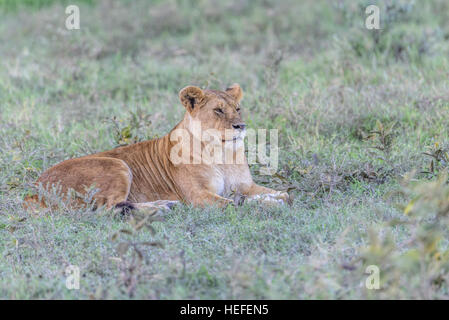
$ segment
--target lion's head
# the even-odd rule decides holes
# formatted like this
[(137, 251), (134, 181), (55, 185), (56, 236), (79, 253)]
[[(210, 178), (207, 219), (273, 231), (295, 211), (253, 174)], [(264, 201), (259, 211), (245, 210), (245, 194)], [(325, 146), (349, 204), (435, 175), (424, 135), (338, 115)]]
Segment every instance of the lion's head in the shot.
[(191, 123), (201, 123), (201, 128), (202, 132), (208, 131), (218, 133), (213, 135), (222, 142), (229, 141), (242, 141), (245, 136), (246, 126), (241, 117), (240, 104), (243, 94), (241, 87), (236, 83), (224, 91), (212, 90), (203, 90), (195, 86), (189, 86), (182, 89), (179, 94), (180, 99), (187, 111), (187, 120)]

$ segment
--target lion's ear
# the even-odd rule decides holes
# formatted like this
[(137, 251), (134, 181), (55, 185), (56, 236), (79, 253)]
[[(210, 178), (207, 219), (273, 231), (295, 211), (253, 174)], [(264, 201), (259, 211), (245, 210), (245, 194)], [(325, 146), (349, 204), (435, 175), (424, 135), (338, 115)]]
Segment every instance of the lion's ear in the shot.
[(233, 97), (239, 103), (243, 96), (243, 92), (239, 84), (234, 84), (232, 85), (226, 89), (226, 93), (227, 93)]
[(192, 112), (203, 99), (204, 97), (204, 93), (199, 87), (193, 86), (188, 86), (184, 88), (179, 92), (179, 97), (181, 102), (189, 112)]

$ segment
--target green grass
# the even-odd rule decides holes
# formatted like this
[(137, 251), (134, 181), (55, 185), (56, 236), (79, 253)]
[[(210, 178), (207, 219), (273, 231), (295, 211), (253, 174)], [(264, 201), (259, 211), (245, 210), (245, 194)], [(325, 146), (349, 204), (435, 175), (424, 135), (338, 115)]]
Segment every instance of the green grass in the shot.
[[(0, 299), (87, 298), (210, 299), (306, 299), (449, 298), (447, 216), (420, 217), (437, 211), (432, 198), (419, 189), (408, 192), (401, 184), (407, 173), (416, 170), (414, 182), (427, 183), (447, 168), (449, 137), (449, 6), (445, 0), (409, 3), (394, 0), (389, 8), (380, 0), (382, 31), (370, 31), (363, 28), (365, 1), (266, 1), (80, 1), (81, 30), (65, 30), (65, 1), (0, 1), (0, 102)], [(161, 221), (151, 223), (156, 232), (143, 228), (129, 235), (119, 230), (133, 230), (132, 222), (116, 218), (110, 211), (64, 210), (33, 214), (22, 209), (22, 199), (41, 172), (62, 160), (114, 148), (126, 138), (137, 141), (166, 134), (185, 113), (178, 99), (178, 90), (189, 84), (222, 90), (236, 81), (244, 89), (243, 112), (250, 128), (278, 128), (280, 149), (279, 177), (258, 176), (258, 164), (251, 167), (256, 181), (278, 189), (291, 187), (294, 200), (292, 207), (267, 208), (253, 204), (229, 209), (178, 207)], [(80, 291), (66, 289), (64, 271), (67, 265), (79, 265), (82, 274)], [(381, 269), (381, 290), (366, 290), (364, 268), (373, 263)], [(405, 216), (403, 207), (417, 192), (425, 202)], [(142, 258), (131, 247), (123, 256), (117, 250), (120, 243), (136, 243)], [(426, 185), (441, 200), (442, 186)], [(163, 247), (142, 245), (148, 241), (161, 243)], [(435, 203), (436, 208), (442, 208), (442, 200)]]

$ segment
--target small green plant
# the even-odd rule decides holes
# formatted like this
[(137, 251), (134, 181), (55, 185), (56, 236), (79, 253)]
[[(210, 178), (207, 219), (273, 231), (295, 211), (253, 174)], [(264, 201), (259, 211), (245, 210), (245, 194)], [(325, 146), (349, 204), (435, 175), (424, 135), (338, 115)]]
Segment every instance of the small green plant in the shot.
[(131, 111), (129, 112), (128, 116), (125, 120), (119, 119), (115, 116), (112, 118), (106, 119), (106, 122), (111, 124), (114, 138), (114, 143), (119, 146), (123, 146), (136, 143), (149, 138), (148, 131), (151, 125), (151, 114), (149, 114), (144, 111), (139, 107), (135, 112)]
[(388, 163), (395, 134), (394, 129), (396, 122), (394, 122), (388, 125), (384, 125), (381, 121), (377, 120), (375, 129), (369, 132), (369, 133), (365, 138), (365, 140), (370, 141), (374, 144), (371, 148), (381, 151), (386, 157), (379, 157)]
[(430, 161), (428, 170), (421, 171), (423, 173), (429, 175), (430, 178), (434, 178), (436, 176), (440, 173), (442, 169), (448, 168), (449, 164), (449, 149), (447, 145), (442, 145), (438, 142), (436, 142), (431, 146), (427, 147), (428, 151), (422, 153), (431, 158)]
[(145, 251), (145, 247), (150, 247), (163, 248), (162, 243), (157, 241), (146, 241), (134, 240), (139, 237), (139, 232), (145, 228), (149, 230), (153, 236), (156, 232), (152, 224), (154, 221), (162, 221), (157, 209), (151, 209), (153, 210), (138, 211), (140, 212), (135, 211), (129, 214), (129, 224), (130, 228), (123, 228), (113, 234), (111, 238), (112, 241), (119, 241), (116, 249), (118, 257), (112, 259), (119, 262), (121, 282), (126, 293), (131, 298), (134, 296), (136, 287), (137, 286), (142, 275), (142, 268), (145, 261), (145, 254), (149, 252)]

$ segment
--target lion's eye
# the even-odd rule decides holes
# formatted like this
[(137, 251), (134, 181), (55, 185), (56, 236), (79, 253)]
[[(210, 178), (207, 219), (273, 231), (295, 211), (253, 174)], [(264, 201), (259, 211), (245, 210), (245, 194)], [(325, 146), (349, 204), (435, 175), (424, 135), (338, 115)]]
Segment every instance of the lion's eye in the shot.
[(224, 114), (224, 113), (223, 109), (219, 108), (217, 108), (213, 110), (218, 114)]

